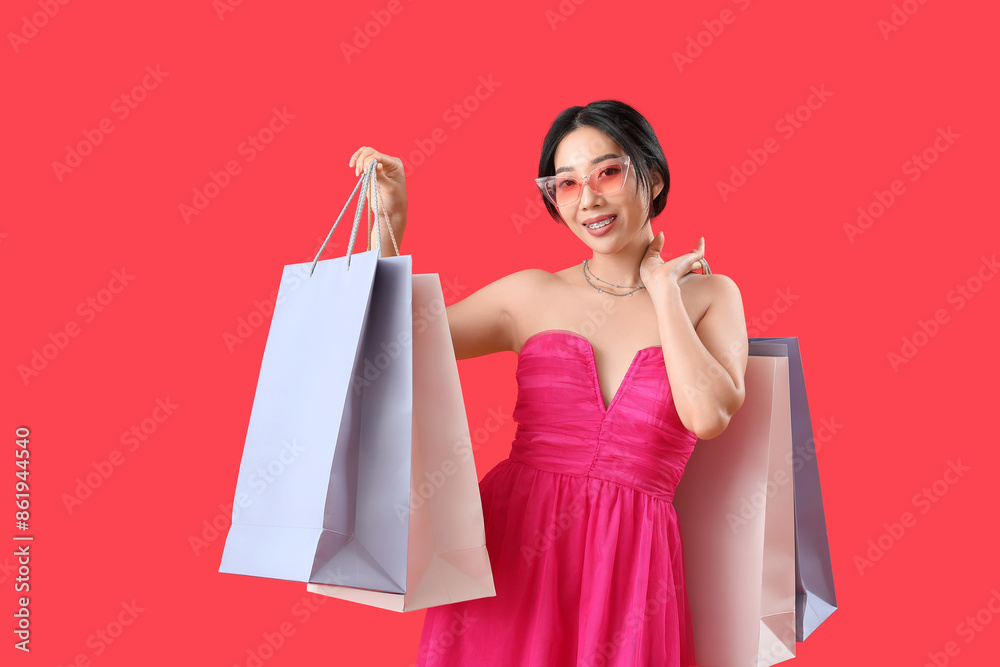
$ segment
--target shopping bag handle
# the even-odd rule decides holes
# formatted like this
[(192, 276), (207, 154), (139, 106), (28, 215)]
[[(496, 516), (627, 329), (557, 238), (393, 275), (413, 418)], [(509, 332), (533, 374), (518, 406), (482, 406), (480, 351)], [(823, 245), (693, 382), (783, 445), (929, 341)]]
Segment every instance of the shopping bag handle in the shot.
[[(361, 190), (358, 201), (346, 256), (347, 260), (346, 265), (348, 271), (350, 267), (350, 260), (362, 214), (364, 201), (368, 200), (374, 212), (375, 223), (377, 230), (377, 246), (378, 256), (382, 258), (382, 247), (379, 186), (377, 180), (376, 172), (377, 160), (372, 160), (364, 174), (363, 173), (334, 224), (320, 248), (310, 268), (309, 275), (311, 277), (319, 260), (336, 227), (360, 186)], [(397, 256), (399, 255), (399, 249), (394, 236), (388, 212), (383, 210), (386, 218), (391, 239)]]

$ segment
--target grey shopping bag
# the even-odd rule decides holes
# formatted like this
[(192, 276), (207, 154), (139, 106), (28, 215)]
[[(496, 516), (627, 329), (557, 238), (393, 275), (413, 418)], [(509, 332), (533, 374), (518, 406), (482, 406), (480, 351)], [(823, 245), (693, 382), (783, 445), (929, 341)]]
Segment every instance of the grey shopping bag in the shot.
[(797, 337), (757, 337), (749, 339), (751, 354), (767, 355), (768, 344), (775, 343), (787, 346), (791, 416), (795, 508), (796, 576), (796, 640), (803, 641), (837, 609), (831, 559), (812, 424), (809, 410), (801, 356)]
[(402, 594), (406, 587), (408, 523), (395, 510), (409, 504), (413, 414), (413, 347), (406, 343), (412, 333), (412, 265), (410, 256), (380, 257), (382, 247), (350, 256), (370, 178), (374, 184), (374, 160), (357, 185), (362, 187), (347, 257), (284, 266), (261, 366), (237, 481), (232, 525), (226, 540), (219, 572), (338, 585)]
[(745, 377), (746, 399), (722, 434), (696, 444), (673, 499), (683, 534), (683, 557), (697, 663), (706, 667), (767, 667), (795, 657), (794, 501), (792, 483), (792, 444), (787, 360), (780, 353), (786, 346), (770, 345), (772, 354), (761, 354), (760, 346), (750, 345)]

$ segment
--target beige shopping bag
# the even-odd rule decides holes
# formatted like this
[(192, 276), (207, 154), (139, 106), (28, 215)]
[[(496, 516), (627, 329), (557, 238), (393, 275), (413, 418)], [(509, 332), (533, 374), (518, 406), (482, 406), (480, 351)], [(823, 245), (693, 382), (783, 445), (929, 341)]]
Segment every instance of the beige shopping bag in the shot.
[(687, 586), (698, 666), (702, 667), (767, 667), (795, 656), (796, 610), (793, 471), (788, 356), (758, 356), (750, 355), (745, 377), (746, 399), (721, 436), (697, 443), (673, 500), (681, 525)]
[(483, 513), (468, 424), (455, 355), (438, 274), (417, 274), (412, 276), (413, 322), (413, 428), (409, 507), (396, 505), (395, 510), (400, 521), (409, 523), (406, 568), (406, 589), (404, 593), (392, 593), (328, 584), (308, 583), (307, 591), (401, 612), (496, 595), (486, 546)]

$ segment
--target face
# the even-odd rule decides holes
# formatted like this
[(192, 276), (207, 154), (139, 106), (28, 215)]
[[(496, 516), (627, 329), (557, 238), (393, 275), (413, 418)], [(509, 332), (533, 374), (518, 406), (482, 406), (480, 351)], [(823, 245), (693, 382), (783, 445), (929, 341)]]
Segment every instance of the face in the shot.
[[(634, 243), (648, 244), (654, 235), (645, 224), (648, 219), (648, 203), (640, 191), (634, 163), (629, 166), (625, 183), (620, 191), (608, 194), (598, 194), (588, 185), (584, 185), (580, 197), (577, 201), (557, 207), (567, 226), (587, 245), (596, 250), (611, 253)], [(554, 155), (556, 175), (570, 175), (581, 181), (604, 161), (625, 155), (623, 148), (602, 131), (585, 125), (569, 133), (562, 139)], [(662, 179), (654, 170), (651, 174), (653, 188), (649, 202), (662, 190)], [(596, 222), (613, 215), (613, 221), (601, 229), (591, 230), (584, 224), (588, 222)]]

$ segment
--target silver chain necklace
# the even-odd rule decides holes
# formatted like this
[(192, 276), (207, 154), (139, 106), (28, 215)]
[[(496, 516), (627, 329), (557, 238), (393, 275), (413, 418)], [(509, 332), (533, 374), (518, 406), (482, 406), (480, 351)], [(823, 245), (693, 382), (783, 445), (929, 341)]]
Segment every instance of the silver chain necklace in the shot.
[(631, 296), (633, 292), (637, 291), (640, 289), (645, 289), (645, 286), (641, 285), (637, 286), (623, 286), (608, 282), (601, 279), (591, 272), (592, 275), (600, 282), (622, 289), (628, 289), (632, 290), (624, 294), (620, 294), (608, 291), (594, 284), (588, 275), (588, 260), (586, 258), (583, 263), (583, 269), (585, 278), (589, 285), (600, 292), (609, 294), (615, 296)]

